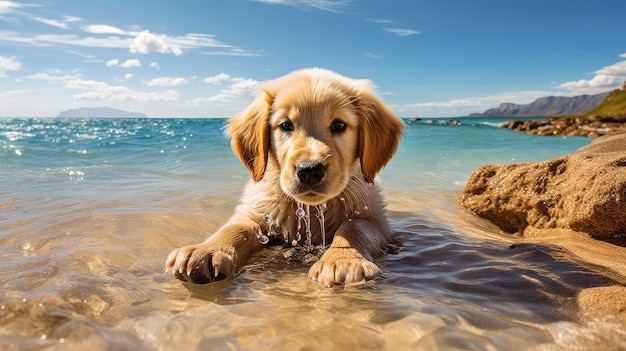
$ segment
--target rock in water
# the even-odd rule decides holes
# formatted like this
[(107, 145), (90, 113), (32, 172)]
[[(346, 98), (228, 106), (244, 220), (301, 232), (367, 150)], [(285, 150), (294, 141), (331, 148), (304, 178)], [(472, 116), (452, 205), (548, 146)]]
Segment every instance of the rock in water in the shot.
[(458, 198), (461, 204), (478, 215), (489, 220), (505, 231), (523, 235), (531, 230), (563, 228), (586, 233), (595, 238), (615, 242), (624, 243), (626, 238), (626, 134), (602, 137), (573, 153), (549, 161), (503, 165), (484, 165), (474, 171)]

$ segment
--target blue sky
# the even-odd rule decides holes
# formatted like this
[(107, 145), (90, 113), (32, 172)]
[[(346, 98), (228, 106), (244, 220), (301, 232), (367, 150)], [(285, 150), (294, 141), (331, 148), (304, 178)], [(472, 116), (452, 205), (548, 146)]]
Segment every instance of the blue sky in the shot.
[(152, 117), (229, 117), (248, 104), (258, 82), (274, 78), (299, 68), (323, 67), (353, 78), (368, 78), (375, 83), (382, 98), (401, 117), (444, 117), (461, 116), (495, 107), (503, 102), (528, 103), (541, 96), (593, 94), (618, 88), (626, 79), (626, 0), (531, 0), (517, 1), (495, 0), (203, 0), (191, 1), (126, 0), (88, 1), (82, 0), (0, 1), (0, 117), (47, 117), (72, 108), (105, 106), (144, 113)]

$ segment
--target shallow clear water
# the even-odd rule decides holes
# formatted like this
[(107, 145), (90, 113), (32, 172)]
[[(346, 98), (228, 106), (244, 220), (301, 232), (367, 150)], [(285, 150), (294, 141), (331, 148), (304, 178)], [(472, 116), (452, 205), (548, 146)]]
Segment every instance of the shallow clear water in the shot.
[(448, 349), (481, 350), (538, 349), (556, 350), (624, 348), (626, 333), (609, 318), (584, 318), (576, 305), (576, 296), (582, 289), (616, 284), (592, 266), (581, 262), (560, 246), (529, 243), (502, 232), (458, 206), (456, 196), (473, 169), (483, 164), (535, 161), (561, 156), (589, 143), (590, 139), (532, 136), (496, 128), (497, 120), (467, 119), (458, 126), (417, 122), (409, 124), (397, 155), (377, 180), (385, 189), (391, 221), (402, 246), (377, 261), (384, 272), (377, 280), (358, 286), (326, 289), (308, 280), (307, 273), (314, 257), (298, 247), (289, 252), (269, 248), (257, 255), (236, 279), (200, 286), (185, 284), (164, 273), (164, 260), (173, 248), (201, 241), (223, 224), (231, 213), (249, 175), (230, 150), (228, 141), (221, 135), (224, 121), (204, 119), (0, 119), (0, 316), (0, 348), (7, 350), (53, 349), (184, 350), (308, 350), (351, 349), (355, 350)]

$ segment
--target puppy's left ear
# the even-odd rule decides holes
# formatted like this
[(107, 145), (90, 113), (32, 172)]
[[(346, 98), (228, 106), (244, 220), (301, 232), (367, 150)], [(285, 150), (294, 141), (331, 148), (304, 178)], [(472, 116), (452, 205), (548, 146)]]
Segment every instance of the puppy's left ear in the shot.
[(231, 138), (231, 146), (234, 152), (250, 172), (254, 181), (259, 181), (263, 178), (267, 164), (270, 144), (269, 116), (273, 99), (273, 96), (266, 91), (256, 98), (246, 109), (232, 117), (229, 121), (226, 131), (226, 135)]
[(361, 165), (362, 173), (366, 182), (372, 183), (375, 177), (389, 161), (396, 152), (405, 125), (403, 121), (398, 117), (381, 101), (376, 96), (369, 92), (360, 92), (359, 97), (357, 101), (360, 118), (359, 135), (359, 156)]

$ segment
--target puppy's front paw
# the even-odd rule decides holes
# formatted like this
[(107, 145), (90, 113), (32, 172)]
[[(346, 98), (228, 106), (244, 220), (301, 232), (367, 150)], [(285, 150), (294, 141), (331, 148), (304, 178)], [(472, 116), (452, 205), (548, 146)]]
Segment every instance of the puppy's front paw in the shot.
[(173, 250), (166, 260), (166, 272), (173, 271), (176, 277), (179, 279), (198, 284), (203, 284), (231, 277), (236, 269), (233, 258), (234, 248), (214, 247), (216, 246), (204, 243), (203, 244), (187, 246)]
[(364, 280), (373, 278), (381, 272), (377, 265), (366, 259), (353, 248), (332, 248), (331, 246), (321, 259), (312, 266), (309, 272), (309, 277), (313, 280), (318, 282), (326, 286), (343, 283), (347, 284), (360, 282)]

